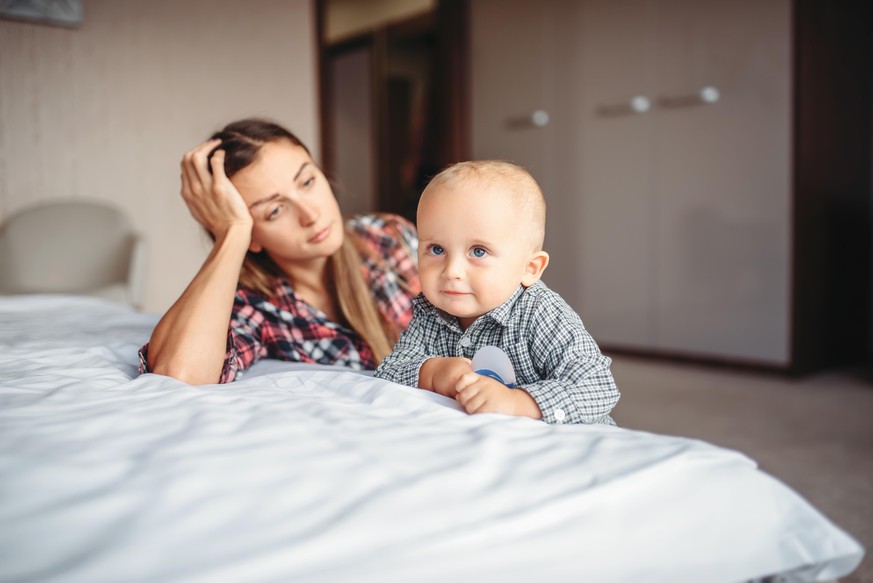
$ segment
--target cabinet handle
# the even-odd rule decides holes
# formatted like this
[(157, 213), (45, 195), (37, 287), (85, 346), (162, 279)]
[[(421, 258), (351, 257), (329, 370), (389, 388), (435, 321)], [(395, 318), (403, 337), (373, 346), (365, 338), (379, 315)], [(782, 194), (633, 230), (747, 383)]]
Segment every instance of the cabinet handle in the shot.
[(545, 110), (539, 109), (527, 115), (518, 116), (507, 119), (506, 125), (510, 128), (515, 129), (541, 128), (546, 126), (550, 120), (549, 114)]
[(639, 114), (645, 113), (651, 109), (651, 101), (645, 96), (641, 95), (637, 95), (624, 102), (600, 106), (596, 109), (598, 114), (605, 117), (610, 117)]
[(702, 105), (708, 105), (716, 103), (720, 98), (720, 92), (715, 86), (705, 86), (696, 93), (662, 97), (658, 99), (658, 104), (663, 107), (668, 108), (677, 108)]

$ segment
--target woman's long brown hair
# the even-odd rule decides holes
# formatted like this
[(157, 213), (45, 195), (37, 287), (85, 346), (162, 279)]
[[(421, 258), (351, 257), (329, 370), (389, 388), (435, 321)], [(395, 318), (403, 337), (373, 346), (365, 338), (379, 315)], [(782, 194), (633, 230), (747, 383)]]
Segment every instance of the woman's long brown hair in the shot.
[[(369, 346), (378, 364), (391, 350), (399, 335), (396, 324), (388, 321), (380, 311), (364, 274), (362, 255), (366, 254), (375, 261), (383, 261), (368, 253), (356, 235), (346, 228), (342, 245), (328, 260), (328, 278), (329, 288), (345, 321)], [(221, 143), (217, 148), (225, 151), (225, 172), (229, 178), (255, 161), (262, 147), (267, 143), (285, 140), (304, 149), (311, 156), (307, 147), (292, 133), (278, 124), (263, 119), (251, 118), (231, 123), (213, 135), (212, 139), (220, 139)], [(240, 272), (239, 284), (245, 288), (273, 299), (275, 294), (276, 278), (284, 275), (274, 261), (263, 251), (256, 253), (248, 250)]]

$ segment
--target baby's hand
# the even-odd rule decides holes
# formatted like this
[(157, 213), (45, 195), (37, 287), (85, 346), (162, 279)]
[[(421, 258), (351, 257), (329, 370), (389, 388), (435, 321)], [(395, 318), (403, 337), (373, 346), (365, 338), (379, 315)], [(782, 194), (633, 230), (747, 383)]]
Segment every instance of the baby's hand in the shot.
[(517, 390), (510, 389), (495, 379), (472, 372), (463, 375), (455, 386), (456, 392), (456, 399), (469, 414), (494, 412), (512, 415), (517, 415), (516, 411), (514, 394)]
[(473, 372), (463, 375), (456, 385), (456, 399), (468, 413), (500, 413), (517, 416), (525, 416), (541, 420), (542, 414), (535, 400), (525, 391), (519, 388), (511, 389), (494, 379)]
[(419, 387), (432, 391), (451, 398), (455, 398), (457, 393), (456, 388), (459, 381), (464, 375), (472, 372), (471, 360), (465, 358), (457, 357), (437, 357), (429, 359), (423, 363), (419, 373)]

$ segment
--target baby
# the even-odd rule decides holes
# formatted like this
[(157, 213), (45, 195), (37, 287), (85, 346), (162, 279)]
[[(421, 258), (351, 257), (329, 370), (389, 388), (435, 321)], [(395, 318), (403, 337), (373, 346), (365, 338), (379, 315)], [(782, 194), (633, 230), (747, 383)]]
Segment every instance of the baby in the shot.
[[(609, 414), (620, 397), (609, 368), (612, 360), (602, 354), (577, 315), (562, 298), (539, 280), (550, 259), (542, 249), (545, 230), (545, 200), (535, 180), (522, 168), (503, 161), (472, 161), (452, 165), (433, 178), (422, 194), (417, 213), (419, 274), (423, 292), (413, 301), (414, 313), (411, 323), (374, 375), (394, 382), (430, 390), (456, 399), (468, 413), (499, 413), (536, 418), (551, 423), (614, 423)], [(470, 360), (480, 347), (495, 346), (507, 353), (516, 374), (516, 387), (511, 389), (497, 380), (474, 372)]]

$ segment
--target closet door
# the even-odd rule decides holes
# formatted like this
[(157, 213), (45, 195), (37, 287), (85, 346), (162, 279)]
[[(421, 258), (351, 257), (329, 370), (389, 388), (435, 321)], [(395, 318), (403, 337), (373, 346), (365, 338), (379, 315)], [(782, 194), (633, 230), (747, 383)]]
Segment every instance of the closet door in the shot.
[[(506, 159), (525, 167), (539, 183), (550, 206), (555, 199), (567, 196), (567, 181), (555, 179), (561, 171), (556, 166), (556, 152), (560, 147), (556, 132), (562, 122), (555, 115), (555, 96), (560, 90), (556, 73), (556, 20), (560, 19), (562, 0), (529, 1), (476, 0), (469, 3), (470, 19), (471, 146), (473, 159)], [(552, 216), (550, 211), (547, 239), (551, 240)], [(546, 273), (550, 275), (555, 271), (551, 266)]]
[(656, 84), (653, 152), (655, 159), (652, 216), (655, 233), (654, 283), (656, 347), (660, 351), (787, 365), (789, 361), (789, 310), (791, 190), (791, 150), (790, 9), (789, 0), (659, 0), (652, 23), (656, 41), (653, 68)]
[(540, 183), (550, 183), (554, 173), (554, 164), (549, 155), (554, 149), (554, 124), (551, 116), (554, 100), (556, 78), (554, 71), (554, 22), (560, 0), (509, 2), (502, 0), (478, 0), (470, 3), (471, 37), (471, 81), (472, 147), (475, 158), (494, 158), (505, 159), (524, 165)]
[[(635, 0), (570, 1), (566, 0), (526, 1), (478, 0), (471, 2), (472, 142), (474, 158), (505, 158), (525, 166), (540, 183), (549, 206), (545, 247), (552, 259), (543, 279), (579, 311), (586, 325), (601, 342), (646, 347), (655, 342), (651, 332), (650, 244), (653, 235), (648, 198), (650, 121), (629, 106), (633, 97), (641, 94), (640, 81), (646, 79), (646, 56), (650, 48), (646, 24), (651, 2)], [(539, 127), (533, 115), (537, 110), (548, 114), (548, 123)]]
[[(789, 313), (791, 194), (791, 156), (790, 0), (578, 0), (518, 1), (478, 0), (472, 3), (473, 156), (509, 158), (528, 167), (544, 188), (549, 207), (546, 246), (553, 260), (544, 277), (579, 313), (596, 339), (606, 347), (780, 365), (789, 364)], [(540, 107), (550, 112), (549, 124), (542, 128), (524, 127), (523, 115)]]
[(559, 291), (578, 310), (589, 330), (600, 344), (647, 350), (655, 343), (654, 306), (655, 231), (652, 216), (656, 209), (650, 186), (655, 171), (651, 153), (653, 137), (651, 88), (653, 81), (651, 63), (654, 43), (650, 23), (654, 2), (646, 0), (591, 0), (565, 3), (570, 12), (562, 21), (564, 31), (561, 57), (568, 64), (562, 68), (562, 121), (566, 123), (563, 144), (564, 158), (559, 167), (560, 179), (567, 184), (566, 195), (550, 207), (551, 220), (565, 221), (565, 228), (555, 233), (554, 245), (572, 247), (574, 254), (552, 268), (565, 274)]

